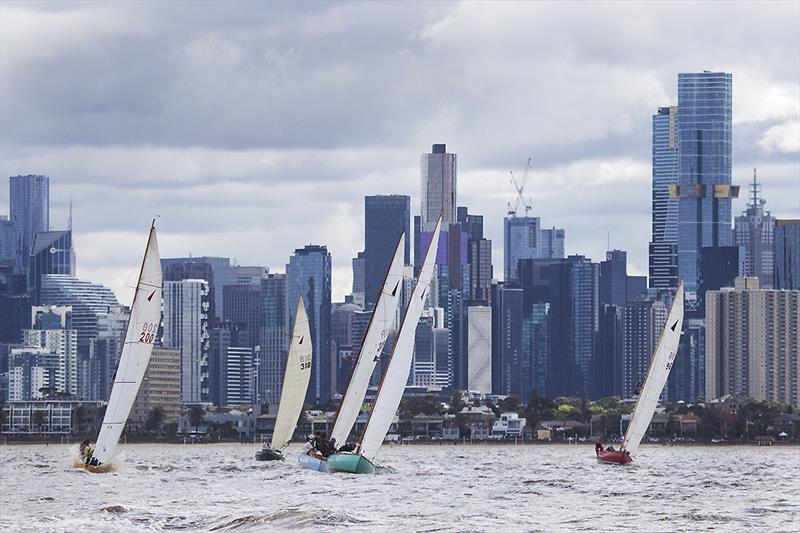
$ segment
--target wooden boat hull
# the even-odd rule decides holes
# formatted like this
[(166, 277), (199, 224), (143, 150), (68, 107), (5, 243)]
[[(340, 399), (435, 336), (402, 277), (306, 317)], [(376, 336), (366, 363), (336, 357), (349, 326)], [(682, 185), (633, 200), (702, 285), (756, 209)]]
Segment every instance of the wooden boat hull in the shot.
[(332, 454), (328, 459), (328, 468), (330, 472), (341, 472), (359, 474), (373, 474), (375, 469), (373, 464), (362, 455), (348, 452)]
[(281, 461), (285, 460), (284, 456), (280, 452), (270, 449), (260, 449), (255, 454), (255, 460), (260, 461), (274, 461), (279, 460)]
[(301, 453), (299, 456), (299, 463), (301, 468), (313, 470), (321, 472), (328, 472), (328, 465), (327, 461), (319, 457), (310, 455), (306, 453)]
[(603, 463), (625, 465), (632, 463), (632, 459), (629, 453), (621, 450), (609, 451), (603, 451), (597, 452), (597, 460), (599, 463)]

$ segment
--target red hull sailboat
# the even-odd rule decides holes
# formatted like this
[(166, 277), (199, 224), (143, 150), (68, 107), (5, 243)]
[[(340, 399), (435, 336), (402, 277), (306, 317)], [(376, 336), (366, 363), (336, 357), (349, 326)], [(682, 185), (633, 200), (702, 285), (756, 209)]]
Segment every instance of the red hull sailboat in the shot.
[(597, 461), (600, 463), (611, 463), (623, 465), (631, 463), (632, 459), (629, 453), (623, 450), (604, 450), (600, 451), (597, 451)]

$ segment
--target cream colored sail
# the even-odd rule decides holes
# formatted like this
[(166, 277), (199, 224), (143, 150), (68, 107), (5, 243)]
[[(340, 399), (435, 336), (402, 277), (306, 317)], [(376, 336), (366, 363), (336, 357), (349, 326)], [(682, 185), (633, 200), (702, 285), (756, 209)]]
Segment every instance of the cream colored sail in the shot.
[(402, 293), (403, 269), (405, 242), (405, 233), (401, 235), (368, 326), (351, 379), (339, 409), (331, 436), (339, 446), (345, 443), (360, 412), (376, 364), (380, 357), (390, 329), (395, 318), (399, 299)]
[(283, 450), (290, 442), (303, 407), (310, 379), (313, 355), (313, 351), (308, 318), (302, 296), (298, 299), (294, 326), (285, 371), (279, 406), (271, 442), (271, 449), (278, 451)]
[(149, 362), (159, 326), (161, 314), (162, 284), (162, 273), (154, 222), (151, 227), (126, 331), (124, 342), (111, 393), (101, 429), (95, 445), (94, 457), (102, 463), (107, 463), (115, 454), (119, 439), (129, 415)]
[(668, 316), (664, 331), (661, 336), (650, 364), (648, 372), (630, 421), (622, 447), (630, 453), (635, 454), (650, 423), (672, 367), (677, 351), (682, 329), (684, 308), (684, 296), (683, 283), (681, 282), (678, 288)]
[(441, 222), (441, 216), (437, 223), (427, 250), (416, 284), (402, 320), (397, 338), (368, 420), (358, 451), (371, 462), (387, 434), (401, 401), (411, 367), (416, 330), (431, 284), (437, 252)]

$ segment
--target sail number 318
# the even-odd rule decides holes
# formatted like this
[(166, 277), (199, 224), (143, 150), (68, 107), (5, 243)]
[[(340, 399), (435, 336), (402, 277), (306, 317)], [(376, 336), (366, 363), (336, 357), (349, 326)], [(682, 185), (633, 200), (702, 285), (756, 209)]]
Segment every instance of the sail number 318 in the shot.
[(157, 325), (154, 323), (144, 323), (142, 329), (140, 336), (139, 342), (144, 343), (153, 344), (157, 330)]

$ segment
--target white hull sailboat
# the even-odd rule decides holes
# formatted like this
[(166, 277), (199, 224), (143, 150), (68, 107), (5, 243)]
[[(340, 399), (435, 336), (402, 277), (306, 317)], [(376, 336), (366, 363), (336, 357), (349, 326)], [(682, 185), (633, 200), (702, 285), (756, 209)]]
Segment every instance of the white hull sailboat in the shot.
[[(346, 443), (362, 407), (373, 371), (380, 357), (390, 329), (395, 319), (398, 303), (402, 293), (403, 271), (405, 243), (404, 232), (400, 237), (370, 320), (350, 381), (337, 414), (331, 436), (331, 442), (340, 447)], [(300, 467), (325, 472), (327, 471), (327, 458), (314, 450), (309, 450), (308, 453), (300, 456)]]
[(154, 220), (151, 226), (143, 260), (136, 287), (122, 350), (111, 393), (100, 432), (93, 451), (89, 457), (84, 456), (75, 462), (76, 467), (95, 473), (107, 472), (113, 469), (119, 439), (126, 423), (149, 362), (159, 326), (161, 314), (162, 282), (162, 274)]
[(676, 356), (682, 329), (684, 309), (684, 291), (682, 281), (678, 288), (670, 310), (664, 330), (659, 340), (649, 366), (648, 372), (628, 426), (624, 440), (619, 450), (602, 450), (599, 445), (596, 452), (598, 462), (620, 464), (624, 465), (633, 462), (631, 455), (635, 455), (652, 419)]
[(399, 332), (375, 399), (362, 437), (354, 452), (333, 453), (328, 459), (328, 468), (329, 472), (374, 473), (374, 458), (389, 430), (393, 419), (399, 407), (411, 367), (417, 325), (425, 305), (426, 299), (430, 288), (435, 265), (441, 224), (440, 216), (427, 249), (417, 281), (402, 320)]
[(293, 330), (286, 365), (277, 416), (270, 445), (264, 447), (256, 453), (256, 460), (284, 460), (283, 451), (290, 442), (296, 428), (297, 422), (302, 410), (310, 379), (313, 356), (313, 349), (308, 318), (302, 296), (298, 299)]

